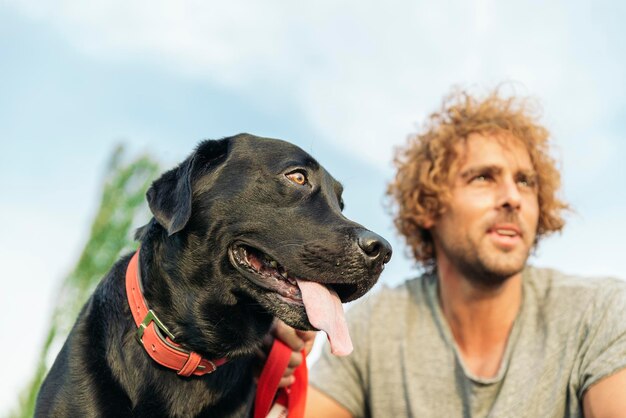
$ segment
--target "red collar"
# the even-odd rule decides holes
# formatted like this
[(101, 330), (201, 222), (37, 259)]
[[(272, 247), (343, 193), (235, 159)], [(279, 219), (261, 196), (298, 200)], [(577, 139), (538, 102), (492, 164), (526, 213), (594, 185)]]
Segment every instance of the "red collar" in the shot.
[(187, 377), (193, 375), (199, 376), (214, 372), (220, 366), (227, 362), (226, 358), (211, 360), (203, 359), (199, 353), (186, 350), (174, 342), (175, 338), (162, 322), (158, 318), (154, 312), (148, 308), (141, 292), (140, 276), (138, 267), (139, 249), (130, 260), (126, 273), (126, 291), (130, 308), (137, 328), (137, 339), (152, 359), (164, 367), (176, 370), (178, 375)]

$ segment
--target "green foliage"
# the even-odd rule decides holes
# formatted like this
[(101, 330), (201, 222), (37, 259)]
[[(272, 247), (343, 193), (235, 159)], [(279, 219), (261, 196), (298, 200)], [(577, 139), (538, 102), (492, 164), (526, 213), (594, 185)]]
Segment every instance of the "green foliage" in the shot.
[(91, 227), (90, 235), (74, 269), (64, 280), (51, 319), (50, 327), (43, 346), (35, 374), (30, 383), (21, 393), (18, 409), (9, 416), (19, 418), (28, 418), (34, 415), (35, 402), (39, 388), (58, 350), (67, 336), (81, 308), (99, 281), (122, 254), (133, 250), (136, 246), (133, 241), (131, 228), (146, 222), (149, 217), (145, 203), (145, 192), (159, 171), (159, 166), (146, 155), (128, 163), (123, 162), (123, 146), (118, 146), (111, 157), (105, 178), (100, 205)]

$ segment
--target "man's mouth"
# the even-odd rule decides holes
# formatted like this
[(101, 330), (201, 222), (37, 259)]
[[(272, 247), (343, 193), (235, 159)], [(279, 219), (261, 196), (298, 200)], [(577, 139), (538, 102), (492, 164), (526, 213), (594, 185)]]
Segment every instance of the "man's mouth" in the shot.
[(519, 235), (515, 231), (507, 229), (495, 229), (495, 232), (500, 235), (509, 236), (514, 236)]
[(497, 235), (509, 237), (522, 236), (521, 229), (517, 225), (513, 224), (498, 224), (491, 227), (488, 232), (497, 234)]
[(512, 250), (522, 243), (523, 239), (523, 235), (520, 227), (514, 224), (496, 224), (487, 230), (488, 235), (496, 246), (502, 250), (507, 251), (507, 252)]

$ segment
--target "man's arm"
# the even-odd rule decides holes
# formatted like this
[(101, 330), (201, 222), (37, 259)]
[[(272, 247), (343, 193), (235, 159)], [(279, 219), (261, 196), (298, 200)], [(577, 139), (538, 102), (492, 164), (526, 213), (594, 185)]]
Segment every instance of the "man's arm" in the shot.
[(308, 386), (307, 399), (305, 413), (305, 418), (317, 418), (321, 417), (330, 418), (353, 418), (351, 413), (333, 399), (310, 385)]
[(626, 413), (626, 368), (616, 373), (598, 381), (589, 388), (584, 395), (583, 402), (584, 418), (605, 418), (624, 417)]

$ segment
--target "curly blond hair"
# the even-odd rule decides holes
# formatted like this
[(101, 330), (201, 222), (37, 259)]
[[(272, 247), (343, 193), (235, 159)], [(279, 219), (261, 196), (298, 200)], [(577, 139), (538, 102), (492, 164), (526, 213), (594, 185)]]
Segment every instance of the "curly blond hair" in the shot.
[(394, 222), (398, 230), (405, 238), (417, 262), (426, 267), (434, 267), (434, 246), (430, 231), (423, 226), (426, 221), (434, 219), (445, 211), (451, 188), (451, 168), (459, 157), (456, 145), (466, 141), (470, 134), (508, 134), (520, 140), (527, 150), (537, 174), (539, 213), (536, 244), (541, 237), (562, 229), (565, 223), (561, 213), (569, 206), (557, 197), (560, 184), (560, 175), (555, 161), (550, 155), (549, 131), (538, 123), (538, 112), (533, 110), (533, 103), (528, 98), (501, 97), (499, 89), (495, 89), (482, 98), (474, 97), (464, 90), (455, 90), (444, 99), (440, 110), (430, 115), (422, 131), (409, 136), (406, 146), (397, 150), (394, 161), (397, 171), (395, 179), (389, 184), (387, 193), (392, 199), (392, 205), (395, 210)]

